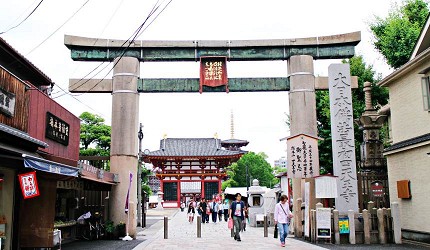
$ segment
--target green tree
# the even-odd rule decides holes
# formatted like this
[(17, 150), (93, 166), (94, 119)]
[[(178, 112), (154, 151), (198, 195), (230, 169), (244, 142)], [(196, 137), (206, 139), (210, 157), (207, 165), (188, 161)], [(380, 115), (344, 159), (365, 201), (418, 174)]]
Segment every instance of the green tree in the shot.
[[(375, 84), (382, 78), (376, 75), (371, 65), (366, 65), (361, 56), (357, 56), (348, 60), (344, 60), (343, 63), (349, 63), (350, 67), (351, 75), (358, 76), (358, 89), (352, 89), (353, 109), (353, 115), (354, 119), (359, 118), (365, 109), (365, 103), (363, 87), (364, 82), (368, 81), (372, 83), (372, 101), (374, 106), (385, 105), (388, 101), (388, 90), (385, 88), (381, 88)], [(318, 136), (324, 140), (319, 140), (319, 156), (320, 160), (321, 174), (332, 173), (332, 150), (331, 131), (329, 91), (316, 91), (316, 101), (318, 128)], [(356, 156), (358, 160), (360, 156), (359, 151), (359, 146), (362, 142), (362, 131), (358, 130), (358, 125), (354, 124), (355, 139), (356, 145)]]
[(370, 23), (370, 28), (374, 36), (374, 46), (385, 58), (389, 65), (394, 68), (398, 68), (408, 61), (412, 53), (415, 44), (426, 21), (429, 11), (427, 2), (420, 0), (404, 0), (400, 7), (396, 6), (392, 8), (386, 18), (376, 17), (374, 21)]
[(227, 172), (230, 179), (224, 182), (222, 187), (225, 188), (229, 186), (234, 187), (243, 187), (247, 186), (246, 175), (246, 167), (248, 167), (249, 179), (252, 182), (253, 179), (258, 179), (261, 186), (271, 187), (278, 182), (278, 179), (274, 176), (272, 166), (266, 161), (267, 155), (262, 152), (257, 154), (253, 152), (249, 152), (241, 157), (237, 162), (232, 164)]
[(97, 115), (92, 114), (88, 112), (83, 112), (79, 117), (81, 120), (81, 125), (80, 140), (81, 142), (80, 155), (91, 156), (96, 156), (94, 155), (103, 156), (109, 156), (110, 154), (111, 131), (111, 127), (105, 124), (103, 118)]

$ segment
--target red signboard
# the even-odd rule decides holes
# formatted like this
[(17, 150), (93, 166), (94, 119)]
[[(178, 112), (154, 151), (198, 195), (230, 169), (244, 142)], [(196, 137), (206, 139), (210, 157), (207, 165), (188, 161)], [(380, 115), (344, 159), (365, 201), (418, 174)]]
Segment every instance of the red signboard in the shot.
[(24, 174), (19, 174), (18, 176), (22, 192), (24, 199), (31, 198), (35, 197), (40, 195), (40, 194), (36, 177), (36, 173), (34, 170), (33, 172), (29, 172)]
[(371, 190), (373, 194), (374, 197), (383, 197), (384, 195), (384, 190), (383, 186), (381, 182), (375, 182), (371, 184)]
[(227, 94), (229, 92), (228, 87), (227, 69), (226, 64), (227, 60), (226, 57), (200, 57), (200, 93), (202, 93), (203, 86), (207, 86), (214, 87), (225, 85)]

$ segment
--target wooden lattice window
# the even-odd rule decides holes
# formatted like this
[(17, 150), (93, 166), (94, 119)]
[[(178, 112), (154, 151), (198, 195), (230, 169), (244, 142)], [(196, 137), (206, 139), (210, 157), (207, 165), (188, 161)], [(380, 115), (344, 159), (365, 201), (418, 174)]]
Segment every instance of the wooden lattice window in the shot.
[(213, 195), (218, 193), (218, 182), (206, 182), (204, 183), (205, 199), (209, 200), (213, 199)]
[(164, 200), (167, 201), (176, 201), (178, 200), (177, 191), (178, 187), (177, 182), (164, 182), (163, 184)]

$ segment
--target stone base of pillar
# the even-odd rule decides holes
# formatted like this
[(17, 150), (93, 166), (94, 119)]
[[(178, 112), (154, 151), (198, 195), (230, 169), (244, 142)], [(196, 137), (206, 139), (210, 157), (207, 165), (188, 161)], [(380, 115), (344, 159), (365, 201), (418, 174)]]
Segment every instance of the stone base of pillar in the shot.
[[(119, 183), (113, 186), (110, 195), (110, 212), (111, 219), (116, 225), (120, 222), (128, 223), (128, 232), (131, 237), (135, 238), (136, 234), (137, 220), (136, 216), (137, 192), (137, 166), (138, 162), (137, 157), (127, 156), (111, 156), (110, 161), (111, 166), (110, 168), (110, 172), (118, 174), (119, 178)], [(130, 215), (129, 222), (127, 222), (127, 215), (125, 212), (125, 204), (128, 190), (129, 186), (129, 175), (130, 171), (133, 175), (129, 196), (129, 211)]]

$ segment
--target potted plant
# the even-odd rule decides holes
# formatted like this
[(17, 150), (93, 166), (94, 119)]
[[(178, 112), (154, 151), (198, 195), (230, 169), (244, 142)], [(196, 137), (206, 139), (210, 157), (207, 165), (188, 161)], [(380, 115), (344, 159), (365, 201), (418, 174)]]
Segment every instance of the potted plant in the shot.
[(115, 228), (113, 221), (107, 220), (105, 223), (106, 238), (109, 240), (112, 240), (114, 238), (114, 234)]
[(120, 221), (119, 224), (116, 225), (116, 230), (119, 238), (120, 237), (125, 237), (126, 235), (126, 224), (124, 222)]

